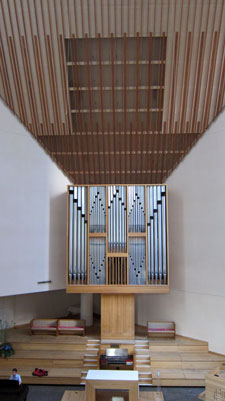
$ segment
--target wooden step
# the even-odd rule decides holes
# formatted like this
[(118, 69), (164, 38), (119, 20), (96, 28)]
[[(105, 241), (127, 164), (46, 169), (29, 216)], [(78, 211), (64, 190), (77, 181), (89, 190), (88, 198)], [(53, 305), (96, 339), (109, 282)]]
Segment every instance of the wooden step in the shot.
[(22, 359), (13, 358), (9, 357), (11, 358), (7, 359), (0, 358), (0, 369), (3, 368), (11, 368), (11, 369), (16, 366), (18, 367), (16, 368), (25, 367), (31, 367), (31, 368), (35, 367), (44, 366), (48, 368), (52, 368), (57, 367), (62, 368), (71, 367), (75, 368), (77, 367), (81, 367), (83, 363), (83, 359), (70, 360), (44, 359), (35, 359), (37, 358), (31, 359), (33, 358), (29, 359), (20, 358)]
[(139, 377), (139, 383), (142, 382), (143, 384), (143, 382), (147, 383), (152, 384), (152, 378), (150, 377)]
[(13, 344), (18, 343), (25, 343), (29, 344), (36, 343), (42, 344), (41, 343), (45, 344), (49, 343), (50, 344), (54, 343), (61, 344), (59, 343), (66, 344), (86, 344), (88, 338), (84, 336), (74, 335), (63, 335), (55, 336), (55, 334), (51, 335), (45, 334), (47, 335), (34, 334), (36, 335), (30, 335), (30, 333), (29, 329), (25, 330), (15, 328), (17, 329), (12, 329), (8, 331), (8, 341)]
[(205, 380), (205, 376), (207, 375), (209, 371), (207, 370), (190, 370), (168, 369), (170, 370), (164, 369), (160, 370), (160, 377), (158, 377), (158, 370), (151, 368), (152, 372), (153, 381), (153, 385), (170, 386), (202, 386), (204, 387)]
[[(80, 379), (81, 369), (67, 368), (52, 368), (48, 369), (48, 376), (40, 377), (32, 376), (32, 372), (36, 366), (32, 368), (20, 368), (19, 371), (23, 383), (30, 384), (63, 384), (68, 385), (79, 384)], [(8, 379), (11, 374), (11, 370), (7, 369), (3, 371), (1, 367), (0, 372), (0, 379)], [(40, 368), (46, 368), (46, 366), (40, 366)]]
[(148, 359), (149, 360), (150, 359), (150, 355), (148, 349), (147, 352), (143, 354), (136, 354), (138, 353), (135, 354), (137, 359), (140, 360), (144, 359)]
[(139, 384), (138, 382), (139, 386), (152, 386), (152, 381), (151, 379), (143, 378), (144, 379), (139, 379)]
[(151, 372), (147, 372), (145, 373), (139, 372), (139, 380), (144, 380), (144, 379), (148, 380), (152, 380), (152, 374)]
[(147, 366), (148, 369), (145, 371), (139, 370), (139, 368), (137, 368), (138, 370), (139, 386), (152, 386), (152, 372), (149, 370), (149, 366)]
[(9, 358), (12, 359), (23, 359), (21, 358), (28, 359), (59, 359), (68, 360), (72, 359), (74, 360), (79, 359), (83, 359), (84, 353), (83, 351), (42, 351), (44, 350), (36, 351), (29, 351), (26, 350), (22, 351), (18, 351), (13, 355)]
[(82, 366), (86, 369), (87, 366), (92, 366), (96, 367), (93, 369), (98, 369), (98, 361), (84, 361)]
[(148, 364), (141, 364), (143, 365), (139, 364), (136, 364), (136, 369), (138, 370), (143, 368), (146, 369), (144, 368), (148, 368), (152, 365)]
[(80, 384), (85, 386), (86, 382), (86, 376), (89, 369), (99, 369), (99, 365), (98, 356), (100, 345), (100, 340), (91, 339), (87, 341), (86, 348), (84, 355), (82, 369), (80, 379)]
[(147, 349), (135, 349), (136, 356), (137, 355), (144, 355), (150, 351)]
[(214, 362), (210, 361), (209, 362), (201, 361), (184, 361), (186, 362), (178, 361), (153, 361), (153, 359), (151, 365), (154, 369), (158, 370), (163, 369), (201, 369), (199, 370), (206, 369), (212, 370), (214, 369), (218, 366), (218, 362)]
[[(81, 369), (75, 368), (52, 368), (48, 369), (45, 370), (48, 370), (48, 376), (57, 377), (65, 376), (74, 377), (79, 377), (81, 373)], [(21, 368), (20, 371), (21, 376), (25, 377), (29, 377), (32, 376), (32, 372), (35, 370), (27, 367), (25, 368)], [(4, 376), (5, 377), (9, 375), (7, 374), (11, 374), (11, 371), (7, 369), (6, 370), (0, 369), (0, 376)]]
[(16, 343), (12, 343), (12, 345), (15, 351), (27, 350), (28, 351), (77, 351), (84, 352), (86, 348), (86, 344), (77, 344), (57, 343), (28, 343), (14, 342)]
[(98, 356), (92, 356), (94, 357), (86, 356), (85, 354), (84, 359), (84, 361), (98, 361)]
[(150, 344), (150, 350), (153, 352), (196, 352), (208, 352), (208, 345), (174, 345), (170, 344), (168, 345), (154, 344)]

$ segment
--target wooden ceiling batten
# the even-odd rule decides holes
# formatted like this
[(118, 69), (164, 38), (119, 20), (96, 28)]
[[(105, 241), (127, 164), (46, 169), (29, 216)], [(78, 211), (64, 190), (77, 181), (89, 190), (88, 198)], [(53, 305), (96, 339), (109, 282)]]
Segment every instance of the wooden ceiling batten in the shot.
[[(76, 94), (74, 91), (74, 99), (78, 106), (78, 114), (76, 123), (76, 127), (80, 127), (78, 129), (73, 127), (72, 126), (73, 131), (77, 132), (77, 136), (78, 135), (78, 131), (83, 132), (85, 128), (84, 125), (83, 116), (81, 112), (81, 99), (79, 89), (79, 71), (77, 63), (77, 56), (78, 48), (77, 39), (74, 34), (72, 35), (73, 39), (73, 44), (71, 41), (69, 44), (69, 48), (71, 51), (72, 60), (75, 60), (75, 68), (72, 69), (73, 79), (76, 84), (78, 88), (78, 92)], [(81, 152), (82, 154), (82, 142), (78, 136), (78, 148)], [(85, 165), (83, 161), (82, 163), (82, 158), (81, 156), (79, 157), (81, 169), (84, 171), (84, 167)], [(83, 181), (85, 184), (87, 181), (85, 176), (83, 172), (83, 174), (81, 182)], [(74, 42), (74, 47), (73, 45)]]
[[(4, 26), (4, 30), (6, 35), (6, 39), (7, 45), (8, 46), (4, 47), (4, 43), (2, 39), (2, 34), (1, 37), (1, 45), (3, 50), (2, 52), (4, 56), (4, 63), (6, 66), (8, 73), (7, 72), (7, 77), (11, 78), (12, 82), (12, 86), (14, 90), (14, 92), (12, 96), (14, 95), (15, 96), (14, 101), (14, 107), (15, 113), (19, 115), (23, 118), (23, 112), (20, 107), (21, 107), (19, 100), (18, 90), (17, 85), (15, 78), (14, 69), (15, 67), (13, 63), (10, 44), (10, 36), (7, 29), (6, 24), (6, 19), (4, 10), (2, 1), (1, 3), (1, 18), (2, 24), (1, 22), (1, 27)], [(9, 58), (10, 64), (8, 67), (8, 64), (6, 60), (6, 51), (7, 51)], [(1, 65), (3, 65), (3, 58), (1, 58)], [(25, 120), (24, 123), (25, 125)]]
[[(151, 115), (150, 111), (151, 105), (150, 91), (151, 83), (151, 76), (152, 66), (151, 62), (152, 46), (152, 34), (150, 31), (149, 35), (148, 44), (149, 53), (148, 58), (149, 63), (148, 68), (148, 84), (147, 103), (148, 112), (147, 115), (147, 127), (146, 127), (148, 134), (147, 148), (149, 151), (150, 143), (150, 135), (149, 135), (151, 123), (150, 118), (151, 120)], [(146, 169), (147, 171), (148, 159), (146, 156), (145, 171)], [(145, 181), (148, 182), (148, 178), (149, 177), (145, 176)], [(148, 14), (149, 12), (149, 7), (148, 9)]]
[[(212, 20), (212, 27), (214, 28), (209, 31), (210, 15), (207, 21), (207, 31), (209, 36), (210, 34), (210, 52), (208, 52), (207, 66), (207, 70), (205, 84), (205, 90), (202, 95), (203, 99), (204, 99), (202, 103), (203, 104), (202, 111), (202, 121), (201, 132), (203, 132), (205, 125), (207, 115), (208, 103), (210, 101), (211, 93), (211, 88), (212, 82), (210, 82), (210, 77), (212, 73), (213, 63), (213, 58), (215, 54), (216, 46), (215, 48), (214, 36), (218, 33), (216, 32), (215, 31), (215, 25), (217, 6), (217, 2), (216, 4), (213, 11)], [(209, 4), (210, 8), (211, 4)]]
[[(136, 134), (136, 145), (135, 147), (137, 152), (138, 146), (138, 136), (137, 134), (139, 125), (138, 122), (139, 118), (138, 107), (138, 94), (139, 76), (139, 38), (139, 32), (137, 32), (136, 37), (137, 37), (136, 44), (136, 82), (136, 113), (135, 111), (136, 117), (135, 115), (136, 121), (136, 128), (135, 126)], [(135, 178), (135, 182), (139, 182), (137, 180), (137, 175)], [(136, 6), (135, 9), (136, 11)], [(136, 17), (135, 20), (136, 22)], [(136, 29), (136, 26), (135, 27)], [(138, 166), (137, 167), (138, 169)]]
[(2, 37), (0, 35), (0, 45), (1, 43), (0, 50), (0, 57), (1, 61), (0, 65), (0, 69), (2, 84), (4, 92), (4, 97), (6, 104), (11, 108), (9, 109), (14, 110), (14, 104), (13, 100), (11, 87), (6, 64), (4, 52), (2, 41)]
[[(124, 131), (127, 132), (127, 115), (126, 111), (127, 107), (127, 88), (126, 90), (127, 82), (127, 73), (126, 62), (127, 64), (126, 56), (127, 48), (126, 37), (126, 33), (124, 33), (123, 38), (123, 72), (124, 78), (123, 82), (124, 82), (123, 93), (123, 97), (124, 117)], [(126, 152), (125, 154), (125, 170), (126, 172), (128, 167), (127, 164), (127, 154)], [(127, 149), (127, 135), (125, 135), (125, 153), (126, 151)], [(125, 184), (127, 181), (127, 176), (125, 173)]]
[[(99, 67), (100, 85), (100, 95), (101, 113), (101, 129), (103, 133), (103, 151), (105, 148), (105, 137), (104, 133), (105, 131), (104, 112), (103, 92), (102, 87), (103, 87), (102, 80), (103, 80), (102, 73), (102, 56), (101, 41), (101, 37), (99, 33), (98, 36), (98, 43), (99, 61)], [(105, 159), (106, 157), (104, 154), (103, 159), (103, 169), (105, 172), (106, 161)], [(104, 175), (104, 179), (103, 183), (106, 182), (106, 175)]]
[[(225, 87), (225, 59), (224, 57), (223, 64), (221, 79), (221, 83), (220, 90), (218, 98), (218, 105), (215, 116), (216, 117), (222, 109), (224, 105), (224, 101)], [(225, 47), (224, 48), (225, 50)]]
[[(161, 64), (161, 68), (158, 69), (158, 73), (159, 77), (158, 76), (158, 81), (160, 85), (160, 89), (157, 93), (157, 104), (161, 105), (163, 102), (163, 95), (162, 86), (164, 82), (164, 75), (162, 69), (163, 66)], [(164, 31), (162, 34), (162, 12), (163, 10), (161, 6), (160, 13), (160, 56), (159, 58), (162, 62), (163, 58), (165, 41), (165, 35)], [(156, 161), (155, 166), (156, 164), (156, 170), (158, 170), (158, 176), (156, 179), (158, 183), (161, 175), (160, 169), (162, 172), (162, 162), (161, 158), (157, 157), (156, 156)], [(158, 112), (157, 125), (157, 130), (158, 132), (162, 130), (162, 122), (160, 118), (160, 114)], [(156, 152), (160, 149), (161, 145), (160, 141), (162, 137), (159, 135), (157, 135)]]

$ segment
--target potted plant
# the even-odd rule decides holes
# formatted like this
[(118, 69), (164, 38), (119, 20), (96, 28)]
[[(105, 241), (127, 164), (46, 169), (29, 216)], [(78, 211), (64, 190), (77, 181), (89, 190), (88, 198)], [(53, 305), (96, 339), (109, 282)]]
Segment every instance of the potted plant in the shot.
[(8, 333), (8, 329), (13, 326), (13, 322), (12, 321), (10, 325), (7, 321), (0, 320), (0, 357), (7, 358), (8, 358), (14, 354), (15, 352), (12, 346), (7, 340)]

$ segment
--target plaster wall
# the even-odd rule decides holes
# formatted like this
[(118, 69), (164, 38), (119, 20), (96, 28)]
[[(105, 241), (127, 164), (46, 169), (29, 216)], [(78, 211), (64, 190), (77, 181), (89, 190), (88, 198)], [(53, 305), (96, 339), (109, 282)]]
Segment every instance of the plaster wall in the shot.
[(225, 218), (225, 159), (224, 155), (225, 149), (225, 111), (223, 111), (217, 119), (210, 126), (207, 131), (167, 180), (168, 188), (169, 247), (170, 267), (170, 286), (171, 290), (168, 295), (137, 295), (136, 300), (136, 322), (145, 325), (148, 320), (175, 320), (178, 334), (208, 341), (210, 350), (216, 352), (225, 354)]

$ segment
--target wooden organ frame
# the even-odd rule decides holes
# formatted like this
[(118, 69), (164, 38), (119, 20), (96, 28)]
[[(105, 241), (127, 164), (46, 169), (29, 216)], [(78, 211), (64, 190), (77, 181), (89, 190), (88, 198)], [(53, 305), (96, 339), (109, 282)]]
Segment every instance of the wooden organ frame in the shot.
[[(128, 232), (128, 187), (136, 186), (134, 185), (119, 185), (115, 184), (116, 187), (126, 187), (126, 231), (127, 247), (126, 252), (108, 252), (108, 209), (106, 206), (106, 228), (105, 232), (94, 233), (89, 231), (90, 220), (89, 216), (90, 196), (90, 187), (106, 187), (106, 205), (108, 205), (108, 192), (107, 188), (109, 185), (98, 184), (100, 185), (87, 185), (77, 186), (69, 185), (67, 191), (67, 257), (66, 280), (66, 289), (68, 293), (89, 293), (112, 294), (124, 294), (147, 293), (169, 293), (169, 266), (168, 243), (168, 209), (167, 186), (163, 185), (165, 188), (166, 198), (166, 246), (167, 268), (167, 279), (166, 284), (153, 284), (148, 282), (148, 248), (147, 244), (148, 238), (147, 221), (147, 217), (145, 217), (145, 232)], [(69, 194), (70, 188), (77, 188), (79, 187), (87, 187), (87, 253), (86, 262), (87, 260), (87, 283), (85, 284), (69, 283), (69, 228), (70, 224), (69, 219), (70, 218), (69, 211)], [(110, 257), (127, 258), (127, 284), (89, 284), (89, 263), (90, 241), (93, 238), (106, 238), (106, 283), (107, 283), (108, 265), (108, 258)], [(133, 237), (145, 238), (145, 244), (146, 256), (145, 260), (146, 274), (146, 284), (144, 285), (140, 284), (136, 285), (129, 284), (129, 265), (128, 261), (129, 245), (129, 239)], [(146, 211), (145, 216), (149, 215), (148, 214), (147, 187), (157, 187), (162, 186), (162, 184), (156, 184), (152, 185), (136, 185), (138, 187), (144, 187), (145, 205)]]

